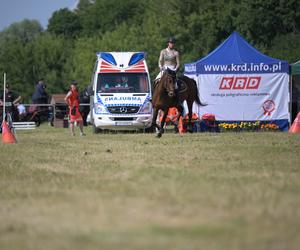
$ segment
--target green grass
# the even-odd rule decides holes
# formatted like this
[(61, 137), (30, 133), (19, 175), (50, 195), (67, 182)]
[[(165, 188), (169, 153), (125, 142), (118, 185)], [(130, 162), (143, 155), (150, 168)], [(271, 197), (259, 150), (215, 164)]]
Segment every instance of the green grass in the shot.
[(300, 173), (300, 135), (285, 133), (205, 133), (178, 135), (167, 133), (159, 140), (153, 134), (103, 134), (93, 135), (88, 127), (86, 137), (71, 137), (67, 129), (51, 128), (45, 125), (33, 131), (21, 131), (17, 133), (18, 143), (12, 145), (0, 144), (0, 249), (23, 249), (66, 249), (151, 250), (182, 249), (191, 250), (202, 249), (217, 250), (221, 249), (266, 250), (298, 249), (300, 244)]

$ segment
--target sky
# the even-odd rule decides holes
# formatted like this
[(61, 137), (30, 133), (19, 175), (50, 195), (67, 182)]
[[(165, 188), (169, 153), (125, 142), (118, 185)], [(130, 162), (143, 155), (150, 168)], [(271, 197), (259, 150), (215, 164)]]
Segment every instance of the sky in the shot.
[(12, 23), (19, 22), (25, 19), (34, 20), (38, 20), (43, 27), (43, 28), (47, 28), (48, 21), (54, 12), (62, 8), (66, 8), (73, 9), (76, 7), (78, 0), (0, 0), (0, 33), (4, 29), (11, 25)]

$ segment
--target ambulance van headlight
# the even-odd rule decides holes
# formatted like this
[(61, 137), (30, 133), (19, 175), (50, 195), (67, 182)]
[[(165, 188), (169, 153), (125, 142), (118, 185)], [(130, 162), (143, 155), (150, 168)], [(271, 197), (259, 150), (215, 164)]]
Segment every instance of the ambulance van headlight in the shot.
[(104, 105), (96, 103), (95, 105), (94, 103), (94, 109), (96, 114), (105, 113), (107, 113), (107, 111)]
[(151, 113), (152, 111), (152, 105), (150, 101), (148, 102), (147, 102), (140, 108), (139, 113)]

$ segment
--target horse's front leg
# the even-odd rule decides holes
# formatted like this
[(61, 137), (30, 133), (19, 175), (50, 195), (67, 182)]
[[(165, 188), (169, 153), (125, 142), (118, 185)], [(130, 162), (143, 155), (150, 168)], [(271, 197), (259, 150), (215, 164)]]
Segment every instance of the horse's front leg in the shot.
[(159, 129), (159, 125), (158, 127), (157, 122), (158, 111), (159, 109), (155, 107), (153, 110), (153, 116), (151, 126), (153, 129), (157, 129), (155, 128)]
[(164, 132), (164, 128), (166, 119), (168, 114), (168, 109), (164, 109), (163, 112), (163, 116), (161, 121), (160, 128), (158, 130), (157, 137), (160, 138)]

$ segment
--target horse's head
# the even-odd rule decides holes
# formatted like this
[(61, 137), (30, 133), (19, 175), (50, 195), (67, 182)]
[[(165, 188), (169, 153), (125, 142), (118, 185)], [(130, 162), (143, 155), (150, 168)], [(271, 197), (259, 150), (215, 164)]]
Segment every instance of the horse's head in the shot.
[(167, 68), (164, 72), (161, 78), (161, 80), (163, 83), (164, 84), (164, 88), (168, 94), (169, 97), (174, 97), (175, 95), (175, 86), (176, 76), (176, 72), (171, 70)]

